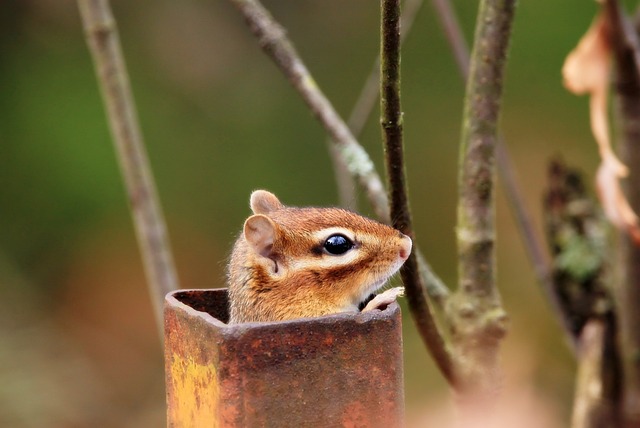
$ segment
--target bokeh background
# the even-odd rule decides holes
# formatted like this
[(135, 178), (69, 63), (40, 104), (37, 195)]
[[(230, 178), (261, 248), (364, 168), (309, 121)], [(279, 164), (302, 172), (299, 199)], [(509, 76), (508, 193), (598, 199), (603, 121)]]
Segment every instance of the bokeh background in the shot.
[[(153, 427), (164, 425), (163, 362), (126, 200), (94, 74), (75, 3), (52, 0), (12, 0), (0, 2), (0, 346), (0, 425), (10, 427)], [(337, 193), (324, 133), (293, 89), (259, 48), (236, 10), (227, 1), (117, 1), (113, 3), (147, 146), (169, 229), (183, 288), (223, 287), (226, 257), (248, 211), (248, 196), (254, 188), (267, 188), (291, 205), (336, 205)], [(564, 58), (588, 27), (598, 4), (582, 0), (520, 1), (509, 58), (501, 124), (538, 232), (542, 234), (541, 201), (548, 158), (560, 155), (591, 178), (598, 161), (588, 122), (587, 100), (570, 95), (562, 86), (560, 71)], [(430, 3), (426, 0), (403, 50), (403, 99), (408, 173), (417, 240), (433, 267), (448, 284), (456, 284), (455, 220), (457, 151), (464, 87)], [(499, 285), (511, 318), (510, 333), (504, 344), (505, 386), (521, 411), (546, 415), (546, 426), (567, 426), (574, 379), (574, 365), (537, 283), (499, 186), (497, 214)], [(378, 51), (379, 2), (359, 0), (264, 1), (276, 18), (285, 26), (318, 83), (343, 116), (347, 116)], [(447, 407), (451, 398), (404, 310), (406, 399), (410, 425), (421, 426)], [(375, 113), (360, 140), (382, 171), (380, 134)], [(472, 34), (477, 2), (456, 0), (454, 4), (469, 40)]]

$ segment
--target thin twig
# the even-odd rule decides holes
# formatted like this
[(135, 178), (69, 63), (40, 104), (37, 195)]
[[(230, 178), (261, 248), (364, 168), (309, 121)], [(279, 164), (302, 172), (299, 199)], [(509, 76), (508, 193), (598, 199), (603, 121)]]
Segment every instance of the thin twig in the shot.
[[(524, 246), (537, 278), (543, 289), (559, 322), (563, 328), (569, 346), (575, 354), (575, 338), (567, 327), (567, 316), (562, 311), (556, 299), (551, 278), (551, 264), (543, 248), (542, 242), (535, 230), (531, 214), (524, 201), (522, 190), (518, 183), (511, 159), (503, 137), (499, 136), (496, 146), (496, 160), (497, 170), (522, 240)], [(449, 0), (432, 0), (432, 4), (436, 11), (439, 18), (462, 77), (467, 80), (469, 72), (469, 50), (454, 10)]]
[(334, 175), (338, 192), (339, 205), (344, 208), (353, 211), (357, 211), (358, 202), (357, 200), (356, 185), (351, 174), (346, 166), (336, 145), (327, 140), (330, 157), (333, 167)]
[(164, 221), (141, 133), (115, 21), (110, 8), (108, 0), (78, 0), (85, 33), (95, 66), (100, 87), (106, 107), (111, 131), (128, 195), (138, 241), (141, 252), (157, 325), (162, 339), (163, 336), (163, 308), (164, 296), (169, 292), (179, 288), (178, 282)]
[[(375, 60), (370, 72), (364, 84), (348, 119), (347, 124), (354, 136), (360, 136), (376, 104), (379, 94), (380, 68), (380, 58), (378, 55)], [(331, 158), (333, 163), (341, 206), (354, 210), (357, 206), (354, 183), (343, 162), (339, 155), (338, 151), (334, 149), (330, 149)], [(401, 46), (412, 27), (418, 12), (423, 4), (423, 0), (406, 0), (403, 4), (401, 17), (400, 40)], [(328, 142), (331, 148), (331, 142)]]
[[(380, 55), (376, 59), (350, 115), (347, 123), (355, 137), (360, 135), (375, 106), (380, 94)], [(427, 294), (441, 307), (449, 294), (449, 290), (444, 283), (434, 272), (417, 246), (413, 249), (416, 254), (418, 265)], [(331, 150), (340, 197), (341, 205), (353, 209), (355, 208), (355, 199), (351, 177), (344, 174), (344, 164), (336, 150)], [(400, 21), (400, 47), (412, 29), (416, 17), (423, 4), (423, 0), (407, 0), (403, 3)]]
[(469, 69), (469, 62), (470, 58), (468, 46), (454, 10), (449, 0), (431, 0), (432, 5), (435, 9), (446, 36), (462, 77), (466, 81), (468, 77)]
[[(287, 77), (328, 132), (340, 156), (347, 166), (350, 174), (356, 178), (364, 188), (368, 198), (379, 220), (387, 223), (391, 222), (385, 190), (370, 158), (318, 87), (281, 27), (264, 8), (260, 3), (254, 0), (231, 0), (240, 11), (263, 49)], [(449, 293), (441, 279), (435, 275), (429, 265), (424, 261), (424, 257), (419, 257), (420, 268), (428, 292), (436, 301), (441, 303)]]
[[(497, 169), (504, 187), (506, 195), (510, 205), (526, 249), (539, 281), (544, 287), (546, 291), (552, 292), (553, 285), (550, 279), (551, 266), (549, 261), (545, 254), (541, 241), (534, 231), (532, 217), (522, 197), (523, 193), (516, 179), (515, 174), (504, 139), (500, 136), (496, 145), (496, 161)], [(437, 12), (455, 58), (462, 77), (467, 80), (469, 73), (469, 50), (455, 13), (449, 0), (432, 0), (433, 5)]]
[[(409, 236), (413, 235), (411, 215), (407, 195), (403, 148), (403, 123), (400, 99), (400, 0), (381, 0), (381, 120), (390, 197), (392, 225)], [(412, 316), (428, 349), (445, 378), (454, 386), (455, 381), (452, 357), (439, 330), (428, 302), (423, 292), (424, 286), (422, 282), (417, 262), (416, 254), (412, 253), (401, 269), (401, 274), (405, 287)]]
[(506, 314), (502, 308), (495, 278), (495, 199), (493, 193), (493, 185), (495, 170), (495, 147), (498, 139), (497, 124), (500, 108), (505, 64), (515, 10), (515, 0), (481, 0), (476, 25), (474, 44), (466, 93), (460, 150), (459, 177), (459, 197), (457, 230), (459, 261), (459, 286), (450, 302), (448, 314), (454, 327), (453, 342), (457, 354), (465, 356), (461, 369), (468, 390), (483, 393), (495, 391), (499, 380), (498, 346), (506, 331)]
[(355, 138), (345, 123), (339, 116), (330, 102), (320, 90), (314, 80), (287, 37), (282, 27), (275, 21), (267, 10), (256, 0), (231, 0), (244, 17), (251, 30), (258, 39), (260, 46), (272, 59), (289, 80), (302, 97), (307, 105), (327, 131), (336, 145), (350, 173), (356, 177), (365, 190), (375, 212), (377, 216), (385, 222), (389, 222), (388, 202), (382, 182), (369, 156)]
[(443, 308), (447, 300), (450, 295), (450, 291), (441, 278), (437, 276), (432, 268), (417, 245), (414, 250), (416, 255), (418, 267), (426, 293), (433, 302), (437, 304), (439, 308)]
[[(370, 72), (364, 84), (348, 119), (347, 124), (354, 136), (360, 136), (375, 106), (379, 96), (380, 66), (380, 58), (378, 55), (375, 60)], [(341, 206), (355, 210), (357, 205), (354, 183), (343, 162), (338, 153), (335, 149), (330, 149), (331, 157), (336, 175), (336, 179)], [(423, 0), (406, 0), (403, 4), (401, 17), (400, 40), (400, 45), (404, 42), (412, 27), (418, 12), (423, 4)]]
[(535, 233), (531, 216), (525, 205), (520, 187), (518, 186), (512, 162), (508, 158), (505, 142), (500, 137), (496, 149), (496, 159), (498, 170), (505, 193), (512, 211), (535, 273), (554, 314), (561, 326), (567, 343), (574, 356), (576, 352), (577, 340), (576, 336), (572, 334), (570, 326), (570, 315), (563, 310), (556, 293), (552, 276), (552, 268), (551, 263), (546, 256), (546, 252), (542, 248), (542, 244)]
[(537, 277), (545, 290), (552, 290), (552, 282), (550, 278), (550, 263), (542, 247), (542, 243), (535, 234), (530, 212), (526, 208), (525, 202), (522, 197), (523, 193), (517, 183), (512, 163), (508, 157), (509, 155), (503, 140), (499, 138), (496, 148), (496, 162), (498, 171), (508, 200), (528, 254)]
[[(361, 91), (357, 101), (349, 117), (348, 124), (354, 135), (360, 135), (374, 108), (378, 99), (380, 87), (380, 55), (375, 60), (370, 73)], [(400, 40), (401, 47), (412, 27), (416, 17), (423, 3), (423, 0), (406, 0), (403, 5), (401, 17)]]

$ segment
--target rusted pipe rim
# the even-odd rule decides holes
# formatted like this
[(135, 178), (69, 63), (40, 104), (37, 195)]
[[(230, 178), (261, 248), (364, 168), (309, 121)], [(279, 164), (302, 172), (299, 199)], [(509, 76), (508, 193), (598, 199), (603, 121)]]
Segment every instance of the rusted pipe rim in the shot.
[[(262, 322), (253, 322), (230, 324), (225, 322), (227, 318), (226, 308), (216, 307), (208, 307), (207, 304), (212, 301), (206, 298), (209, 293), (226, 293), (226, 289), (183, 289), (168, 293), (165, 298), (166, 304), (183, 310), (189, 315), (197, 317), (222, 329), (239, 329), (235, 328), (241, 326), (240, 330), (250, 328), (257, 328), (267, 326), (282, 326), (282, 328), (288, 328), (311, 322), (326, 324), (349, 322), (362, 323), (387, 318), (400, 308), (397, 302), (393, 302), (382, 309), (363, 312), (350, 312), (327, 315), (319, 317), (303, 318), (282, 321)], [(225, 313), (221, 314), (223, 309)]]

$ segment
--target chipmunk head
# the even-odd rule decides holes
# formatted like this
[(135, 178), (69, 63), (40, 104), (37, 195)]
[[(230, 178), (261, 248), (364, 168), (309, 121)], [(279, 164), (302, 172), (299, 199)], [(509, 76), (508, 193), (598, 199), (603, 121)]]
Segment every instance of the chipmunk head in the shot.
[(412, 245), (411, 239), (394, 229), (346, 210), (335, 208), (298, 208), (284, 206), (275, 195), (260, 189), (251, 195), (250, 205), (254, 214), (245, 221), (243, 232), (236, 242), (229, 267), (230, 322), (272, 321), (358, 310), (358, 306), (372, 293), (379, 289), (390, 276), (395, 273), (409, 256)]

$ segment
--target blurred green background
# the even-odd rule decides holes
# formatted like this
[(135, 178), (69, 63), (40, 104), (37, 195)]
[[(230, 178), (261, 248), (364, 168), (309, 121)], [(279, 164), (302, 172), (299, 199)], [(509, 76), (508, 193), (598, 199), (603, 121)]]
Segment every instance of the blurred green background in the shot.
[[(0, 425), (9, 427), (158, 426), (164, 424), (163, 363), (125, 196), (91, 62), (74, 2), (13, 0), (0, 3), (0, 291)], [(225, 259), (248, 211), (248, 196), (253, 189), (267, 188), (291, 205), (337, 205), (337, 194), (323, 130), (282, 75), (260, 50), (237, 12), (227, 1), (113, 1), (146, 143), (168, 224), (183, 288), (207, 288), (223, 286)], [(540, 215), (547, 160), (558, 153), (591, 178), (598, 161), (588, 122), (587, 99), (573, 96), (562, 87), (560, 71), (564, 58), (589, 26), (598, 5), (582, 0), (538, 0), (519, 3), (509, 59), (501, 124), (538, 232), (543, 232)], [(434, 268), (448, 284), (456, 284), (455, 222), (457, 149), (464, 87), (434, 13), (427, 0), (403, 49), (403, 102), (408, 172), (417, 240)], [(503, 348), (506, 388), (526, 389), (524, 403), (539, 403), (560, 426), (567, 424), (575, 367), (528, 262), (500, 186), (497, 211), (499, 284), (512, 324)], [(316, 80), (343, 116), (347, 116), (378, 51), (378, 2), (327, 0), (323, 1), (264, 1), (266, 5), (286, 28)], [(425, 413), (445, 406), (450, 397), (405, 312), (405, 374), (408, 421), (422, 421)], [(382, 172), (381, 147), (376, 111), (360, 139)], [(472, 36), (477, 2), (455, 0), (454, 4), (468, 38)]]

